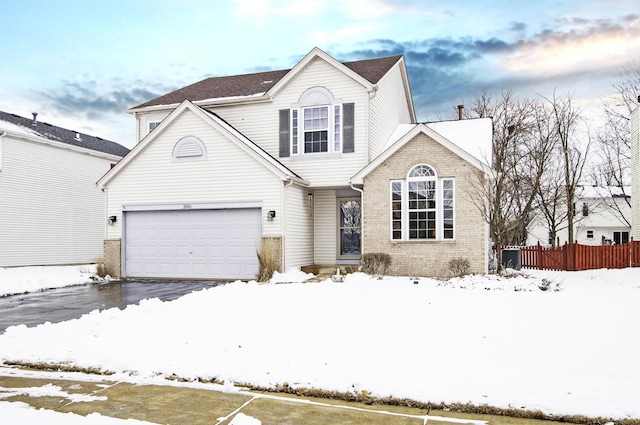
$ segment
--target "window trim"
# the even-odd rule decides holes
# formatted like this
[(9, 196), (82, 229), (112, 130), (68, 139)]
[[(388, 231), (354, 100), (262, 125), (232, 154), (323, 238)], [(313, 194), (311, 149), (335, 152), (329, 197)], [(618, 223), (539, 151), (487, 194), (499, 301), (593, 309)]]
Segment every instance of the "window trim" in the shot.
[[(342, 101), (334, 98), (332, 93), (324, 87), (317, 86), (307, 89), (300, 97), (298, 103), (291, 105), (290, 114), (290, 135), (289, 139), (290, 149), (290, 156), (293, 158), (312, 157), (334, 155), (343, 153), (344, 145), (344, 114)], [(327, 150), (318, 152), (305, 152), (305, 134), (314, 130), (305, 130), (305, 111), (312, 108), (327, 108)]]
[[(404, 179), (397, 179), (389, 181), (389, 237), (392, 242), (443, 242), (456, 240), (456, 203), (455, 199), (456, 189), (455, 178), (451, 177), (439, 178), (434, 167), (421, 163), (411, 168)], [(427, 233), (427, 238), (411, 238), (410, 231), (410, 212), (418, 210), (409, 210), (409, 194), (412, 182), (435, 182), (435, 208), (418, 209), (426, 212), (435, 210), (435, 237), (429, 238)], [(449, 229), (445, 228), (445, 213), (448, 209), (452, 211), (451, 221), (453, 226)], [(451, 203), (450, 208), (445, 208), (445, 190), (451, 190)], [(431, 175), (411, 175), (419, 169), (427, 169), (431, 171)], [(394, 217), (394, 206), (400, 203), (400, 219)], [(445, 188), (445, 182), (451, 182), (451, 189)], [(399, 194), (399, 199), (393, 199)], [(393, 228), (399, 222), (398, 228)], [(445, 235), (450, 232), (449, 238)]]
[(148, 133), (152, 132), (153, 130), (159, 126), (162, 121), (160, 120), (155, 120), (153, 121), (148, 121), (147, 124)]

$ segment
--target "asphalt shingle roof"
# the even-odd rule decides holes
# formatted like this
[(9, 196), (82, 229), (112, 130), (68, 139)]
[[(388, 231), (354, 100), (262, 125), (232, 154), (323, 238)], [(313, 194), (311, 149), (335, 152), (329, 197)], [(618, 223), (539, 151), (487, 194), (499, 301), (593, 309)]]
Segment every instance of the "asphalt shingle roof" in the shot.
[[(258, 95), (267, 91), (282, 79), (291, 69), (249, 74), (208, 78), (146, 102), (132, 108), (134, 109), (160, 105), (169, 105), (181, 103), (185, 100), (196, 101), (229, 97), (236, 97)], [(343, 64), (373, 84), (377, 83), (385, 74), (402, 56), (398, 55), (389, 57), (363, 60), (343, 63)]]
[(124, 157), (129, 151), (129, 149), (117, 143), (83, 133), (58, 127), (38, 120), (35, 126), (33, 118), (26, 118), (10, 113), (0, 111), (0, 120), (24, 128), (26, 132), (48, 139), (104, 153)]

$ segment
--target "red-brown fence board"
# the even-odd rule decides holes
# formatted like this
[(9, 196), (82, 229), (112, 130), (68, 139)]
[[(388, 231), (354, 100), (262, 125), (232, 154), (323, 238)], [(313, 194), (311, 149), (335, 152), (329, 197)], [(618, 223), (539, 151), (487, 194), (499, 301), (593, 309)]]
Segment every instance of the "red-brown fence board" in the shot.
[(539, 244), (535, 246), (509, 247), (511, 249), (515, 248), (520, 250), (522, 268), (528, 268), (546, 270), (585, 270), (603, 268), (615, 268), (640, 267), (640, 241), (631, 240), (628, 244), (590, 246), (577, 244), (567, 244), (555, 248), (544, 247)]

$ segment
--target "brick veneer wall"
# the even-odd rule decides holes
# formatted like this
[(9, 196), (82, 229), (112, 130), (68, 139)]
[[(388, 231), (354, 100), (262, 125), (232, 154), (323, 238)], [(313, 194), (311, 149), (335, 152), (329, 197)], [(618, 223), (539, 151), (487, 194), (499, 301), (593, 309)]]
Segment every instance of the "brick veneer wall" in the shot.
[(103, 249), (104, 253), (103, 262), (105, 269), (105, 273), (114, 278), (120, 277), (121, 273), (121, 239), (109, 239), (103, 241)]
[[(473, 201), (474, 192), (472, 182), (478, 182), (477, 168), (424, 134), (420, 133), (374, 170), (364, 179), (363, 214), (363, 253), (386, 252), (392, 256), (392, 265), (389, 274), (431, 277), (445, 277), (449, 275), (447, 264), (450, 259), (461, 257), (469, 260), (472, 273), (487, 273), (487, 251), (488, 229), (483, 216)], [(405, 179), (410, 169), (421, 163), (427, 164), (434, 168), (439, 178), (455, 178), (455, 241), (392, 241), (390, 234), (390, 180)]]
[(273, 253), (275, 257), (275, 263), (279, 265), (277, 271), (282, 273), (283, 267), (283, 252), (282, 237), (262, 237), (262, 244), (269, 247), (269, 252)]

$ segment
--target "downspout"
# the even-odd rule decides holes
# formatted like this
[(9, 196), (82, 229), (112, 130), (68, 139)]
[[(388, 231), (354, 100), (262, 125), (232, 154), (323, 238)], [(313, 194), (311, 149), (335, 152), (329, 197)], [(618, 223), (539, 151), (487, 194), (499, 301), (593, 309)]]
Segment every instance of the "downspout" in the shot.
[(3, 129), (2, 134), (0, 134), (0, 171), (2, 171), (2, 151), (3, 139), (6, 134), (6, 130), (5, 132)]
[(372, 116), (371, 118), (372, 110), (372, 100), (376, 97), (378, 88), (377, 84), (374, 84), (371, 91), (368, 92), (369, 95), (368, 98), (367, 119), (368, 119), (366, 147), (367, 151), (367, 164), (372, 160), (371, 153), (371, 140)]
[(285, 266), (286, 260), (285, 250), (286, 238), (286, 217), (287, 215), (285, 211), (286, 205), (287, 193), (287, 189), (293, 184), (293, 180), (290, 176), (284, 185), (284, 189), (283, 204), (281, 205), (282, 229), (281, 227), (282, 242), (281, 263), (282, 271), (285, 272), (286, 270)]
[(138, 114), (137, 112), (133, 112), (134, 120), (136, 124), (136, 138), (134, 146), (137, 145), (140, 140), (140, 124), (138, 120)]

